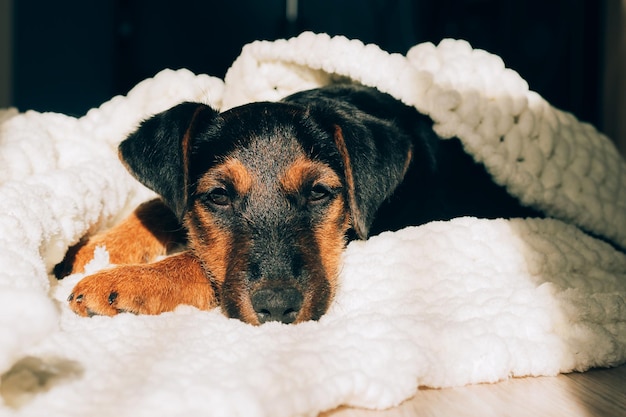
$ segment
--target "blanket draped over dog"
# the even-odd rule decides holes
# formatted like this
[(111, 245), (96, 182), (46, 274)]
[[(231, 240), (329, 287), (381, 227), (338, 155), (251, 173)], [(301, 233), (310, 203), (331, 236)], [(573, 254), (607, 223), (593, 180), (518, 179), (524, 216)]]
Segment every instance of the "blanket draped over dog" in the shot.
[[(612, 366), (626, 362), (626, 255), (604, 241), (626, 248), (626, 165), (608, 138), (574, 117), (552, 107), (496, 56), (454, 40), (417, 45), (404, 56), (344, 38), (306, 33), (288, 41), (256, 42), (246, 46), (223, 80), (169, 69), (137, 85), (126, 97), (116, 97), (79, 119), (57, 114), (4, 110), (0, 114), (0, 415), (47, 416), (137, 416), (148, 415), (275, 416), (313, 415), (342, 404), (373, 408), (390, 407), (410, 397), (419, 386), (444, 387), (501, 380), (513, 376), (552, 375), (599, 366)], [(50, 273), (68, 248), (87, 233), (109, 227), (154, 194), (136, 183), (117, 160), (116, 145), (145, 118), (185, 100), (204, 102), (222, 110), (251, 101), (276, 100), (290, 93), (343, 80), (375, 86), (430, 116), (442, 141), (457, 135), (470, 155), (486, 166), (493, 178), (524, 203), (544, 210), (551, 218), (498, 220), (463, 218), (413, 227), (351, 243), (344, 254), (338, 294), (330, 310), (321, 320), (292, 326), (272, 323), (257, 327), (224, 317), (218, 310), (204, 312), (185, 306), (159, 316), (77, 317), (64, 301), (81, 274), (57, 282)], [(108, 266), (107, 250), (98, 249), (87, 272)]]

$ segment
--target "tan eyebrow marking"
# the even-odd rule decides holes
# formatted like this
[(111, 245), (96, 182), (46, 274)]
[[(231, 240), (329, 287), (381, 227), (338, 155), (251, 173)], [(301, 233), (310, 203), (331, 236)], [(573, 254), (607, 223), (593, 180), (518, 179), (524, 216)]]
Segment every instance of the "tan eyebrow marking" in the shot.
[(235, 190), (240, 195), (244, 195), (248, 193), (254, 184), (255, 181), (253, 176), (239, 159), (229, 158), (222, 163), (210, 169), (198, 182), (197, 191), (200, 193), (205, 193), (217, 186), (222, 185), (222, 181), (227, 181), (231, 183)]
[(285, 172), (279, 180), (281, 186), (284, 191), (289, 193), (293, 193), (297, 192), (303, 188), (305, 182), (315, 179), (319, 182), (321, 182), (330, 187), (340, 187), (341, 183), (340, 179), (333, 169), (323, 163), (311, 160), (302, 156), (296, 159), (285, 171)]

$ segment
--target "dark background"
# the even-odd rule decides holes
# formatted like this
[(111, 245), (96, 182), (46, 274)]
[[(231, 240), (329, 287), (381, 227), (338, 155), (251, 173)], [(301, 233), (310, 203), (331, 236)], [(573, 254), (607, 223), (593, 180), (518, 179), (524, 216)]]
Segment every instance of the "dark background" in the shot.
[(125, 94), (134, 84), (164, 68), (188, 68), (197, 73), (205, 73), (222, 77), (245, 43), (258, 39), (272, 40), (296, 35), (304, 30), (340, 34), (378, 44), (387, 51), (404, 53), (416, 43), (427, 41), (437, 43), (444, 37), (464, 38), (474, 46), (500, 55), (508, 67), (516, 69), (531, 86), (553, 104), (601, 127), (601, 80), (603, 57), (603, 21), (605, 0), (344, 0), (299, 0), (297, 21), (287, 21), (285, 12), (287, 0), (176, 1), (156, 0), (16, 0), (13, 6), (13, 104), (21, 110), (53, 111), (81, 115), (117, 94)]

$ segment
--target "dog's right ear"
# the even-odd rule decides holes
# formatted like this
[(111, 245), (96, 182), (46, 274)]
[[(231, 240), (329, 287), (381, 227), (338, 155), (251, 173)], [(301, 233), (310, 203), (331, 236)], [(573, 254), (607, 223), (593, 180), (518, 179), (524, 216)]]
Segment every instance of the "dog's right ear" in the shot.
[(119, 154), (120, 158), (132, 175), (143, 184), (160, 195), (172, 211), (181, 219), (187, 207), (187, 203), (189, 176), (189, 163), (194, 144), (194, 140), (199, 132), (206, 130), (216, 119), (219, 113), (205, 104), (185, 102), (152, 117), (141, 124), (139, 128), (119, 145)]

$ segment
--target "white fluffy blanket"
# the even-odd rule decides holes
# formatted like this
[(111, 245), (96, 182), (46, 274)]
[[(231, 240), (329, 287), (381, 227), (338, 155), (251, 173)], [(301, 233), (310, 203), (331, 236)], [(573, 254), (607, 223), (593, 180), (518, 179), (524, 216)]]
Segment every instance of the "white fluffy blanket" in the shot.
[[(343, 404), (373, 408), (390, 407), (411, 396), (419, 386), (442, 387), (496, 381), (513, 376), (548, 375), (626, 362), (626, 256), (602, 241), (581, 232), (582, 228), (626, 247), (626, 165), (608, 139), (591, 127), (550, 106), (497, 57), (470, 47), (466, 42), (447, 40), (438, 45), (419, 44), (405, 56), (388, 54), (373, 45), (308, 33), (288, 41), (256, 42), (245, 47), (224, 80), (183, 71), (164, 71), (138, 85), (125, 97), (116, 97), (78, 120), (60, 114), (0, 111), (0, 415), (41, 416), (283, 416), (312, 415)], [(493, 177), (526, 203), (541, 208), (555, 218), (498, 220), (463, 218), (406, 229), (350, 244), (344, 256), (340, 290), (329, 312), (319, 321), (290, 326), (273, 323), (255, 327), (223, 317), (219, 311), (203, 312), (187, 306), (159, 316), (77, 317), (64, 302), (79, 275), (58, 282), (50, 276), (52, 267), (61, 260), (66, 249), (87, 232), (108, 227), (152, 195), (131, 178), (117, 160), (115, 146), (144, 118), (184, 100), (202, 101), (223, 109), (250, 101), (274, 100), (295, 91), (318, 86), (343, 78), (380, 88), (431, 116), (441, 138), (460, 137), (469, 153), (486, 165)], [(107, 252), (101, 249), (90, 266), (91, 272), (108, 264)]]

